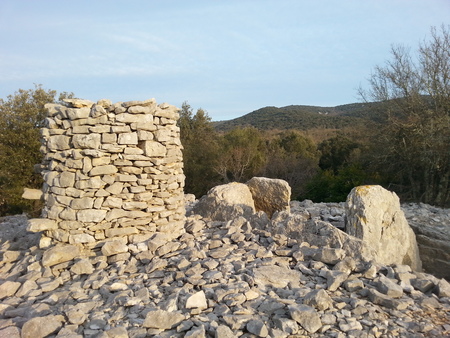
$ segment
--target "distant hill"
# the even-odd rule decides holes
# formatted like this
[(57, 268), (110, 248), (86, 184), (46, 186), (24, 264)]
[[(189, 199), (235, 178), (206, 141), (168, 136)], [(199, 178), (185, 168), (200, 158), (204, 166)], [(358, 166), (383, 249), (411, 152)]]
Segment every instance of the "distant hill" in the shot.
[[(328, 107), (297, 105), (292, 105), (280, 108), (271, 106), (258, 109), (241, 117), (230, 120), (214, 122), (215, 130), (222, 131), (227, 131), (237, 127), (242, 127), (251, 126), (263, 130), (270, 130), (274, 129), (283, 130), (289, 129), (306, 130), (318, 128), (323, 129), (341, 129), (351, 127), (356, 127), (367, 124), (370, 121), (375, 122), (379, 122), (379, 118), (372, 111), (368, 109), (368, 104), (364, 103), (354, 103), (332, 107)], [(371, 107), (378, 104), (370, 103)]]

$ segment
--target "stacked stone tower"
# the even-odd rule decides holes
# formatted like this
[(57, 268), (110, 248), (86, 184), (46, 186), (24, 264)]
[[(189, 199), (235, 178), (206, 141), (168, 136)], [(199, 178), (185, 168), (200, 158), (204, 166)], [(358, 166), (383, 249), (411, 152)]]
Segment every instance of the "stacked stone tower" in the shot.
[(124, 244), (136, 244), (146, 241), (156, 233), (163, 233), (167, 239), (175, 238), (183, 232), (185, 215), (183, 190), (184, 184), (182, 149), (176, 122), (179, 117), (178, 108), (167, 104), (157, 105), (155, 100), (121, 102), (113, 104), (108, 100), (101, 100), (96, 103), (87, 100), (67, 99), (65, 105), (51, 104), (45, 105), (48, 112), (46, 127), (42, 129), (44, 159), (42, 164), (44, 183), (43, 189), (45, 205), (41, 219), (30, 219), (28, 230), (44, 232), (39, 247), (44, 248), (64, 244), (88, 249), (101, 248), (105, 243), (117, 240)]

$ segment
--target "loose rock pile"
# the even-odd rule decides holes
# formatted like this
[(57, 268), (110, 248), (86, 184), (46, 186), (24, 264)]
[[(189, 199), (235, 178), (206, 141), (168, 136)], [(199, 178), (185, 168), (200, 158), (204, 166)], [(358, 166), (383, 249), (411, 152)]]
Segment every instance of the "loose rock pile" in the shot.
[[(1, 240), (2, 261), (0, 267), (0, 337), (218, 337), (417, 337), (442, 337), (450, 334), (450, 284), (429, 274), (412, 272), (406, 265), (383, 266), (373, 262), (363, 262), (332, 246), (315, 247), (306, 241), (267, 231), (269, 224), (276, 229), (275, 218), (271, 221), (261, 213), (250, 219), (239, 216), (229, 221), (210, 221), (192, 213), (187, 219), (184, 234), (175, 241), (156, 235), (138, 247), (129, 242), (126, 246), (130, 256), (110, 262), (105, 254), (46, 267), (40, 263), (44, 251), (35, 246), (30, 247), (14, 241), (26, 227), (26, 219), (22, 217), (4, 218), (0, 224), (0, 233), (9, 228), (9, 241)], [(338, 226), (344, 219), (343, 204), (316, 204), (306, 201), (291, 203), (291, 216), (306, 219), (307, 224), (334, 222)], [(28, 237), (28, 245), (36, 243), (32, 237)]]

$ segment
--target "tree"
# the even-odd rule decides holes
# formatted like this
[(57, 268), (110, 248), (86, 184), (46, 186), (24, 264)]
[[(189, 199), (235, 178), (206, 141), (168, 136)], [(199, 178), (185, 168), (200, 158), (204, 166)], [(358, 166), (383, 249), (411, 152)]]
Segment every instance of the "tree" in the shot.
[(318, 145), (318, 148), (321, 154), (319, 162), (319, 165), (322, 170), (326, 170), (331, 169), (335, 175), (338, 171), (338, 170), (345, 165), (350, 163), (354, 154), (358, 150), (359, 146), (358, 143), (355, 142), (346, 137), (341, 135), (336, 136), (325, 140)]
[(306, 183), (317, 173), (319, 154), (316, 146), (310, 138), (305, 136), (301, 132), (289, 130), (278, 134), (267, 142), (267, 160), (264, 168), (262, 172), (263, 176), (282, 179), (288, 182), (292, 190), (292, 196), (295, 198), (304, 193)]
[(245, 182), (254, 176), (259, 173), (265, 162), (265, 145), (261, 134), (256, 128), (250, 127), (245, 128), (237, 128), (232, 130), (221, 136), (219, 140), (220, 150), (220, 155), (215, 165), (215, 169), (225, 183), (234, 181), (239, 182)]
[(219, 178), (213, 167), (218, 155), (217, 136), (207, 112), (200, 108), (194, 114), (190, 105), (186, 101), (182, 104), (182, 108), (178, 122), (180, 129), (180, 134), (181, 142), (184, 148), (183, 152), (184, 162), (184, 173), (186, 177), (185, 186), (185, 192), (195, 194), (198, 198), (207, 192), (207, 191), (219, 182)]
[[(41, 176), (34, 172), (34, 165), (41, 163), (42, 154), (40, 152), (40, 128), (44, 126), (46, 114), (43, 105), (54, 102), (57, 92), (53, 90), (44, 90), (41, 85), (35, 85), (34, 89), (25, 90), (20, 89), (12, 95), (8, 96), (6, 100), (0, 98), (0, 215), (33, 211), (33, 203), (22, 199), (23, 188), (41, 188), (42, 184)], [(74, 94), (61, 93), (59, 101)]]
[(391, 50), (392, 59), (383, 66), (377, 66), (369, 80), (370, 89), (366, 90), (361, 89), (360, 93), (364, 100), (383, 103), (385, 125), (376, 136), (374, 144), (376, 157), (379, 166), (389, 177), (392, 185), (403, 197), (418, 201), (445, 206), (450, 204), (450, 36), (449, 27), (442, 26), (440, 32), (435, 28), (431, 28), (431, 39), (422, 42), (414, 54), (405, 46), (393, 46)]

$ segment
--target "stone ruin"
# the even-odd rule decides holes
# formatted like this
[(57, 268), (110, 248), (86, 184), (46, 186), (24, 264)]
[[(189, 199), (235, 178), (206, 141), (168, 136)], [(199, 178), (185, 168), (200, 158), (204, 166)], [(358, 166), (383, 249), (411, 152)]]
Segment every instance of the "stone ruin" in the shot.
[[(44, 158), (40, 169), (44, 179), (43, 194), (45, 205), (40, 219), (29, 220), (28, 231), (43, 232), (40, 242), (40, 248), (60, 247), (60, 255), (44, 255), (43, 264), (49, 266), (69, 259), (58, 257), (62, 255), (79, 256), (84, 249), (88, 251), (99, 250), (107, 251), (106, 243), (115, 247), (114, 254), (120, 254), (118, 247), (144, 242), (157, 233), (169, 240), (180, 236), (184, 229), (185, 212), (183, 191), (185, 178), (183, 174), (182, 147), (176, 122), (179, 117), (178, 108), (165, 103), (158, 105), (155, 100), (121, 102), (113, 104), (110, 100), (101, 100), (96, 103), (78, 99), (66, 99), (65, 105), (47, 104), (46, 127), (41, 130)], [(122, 255), (131, 255), (124, 249)]]

